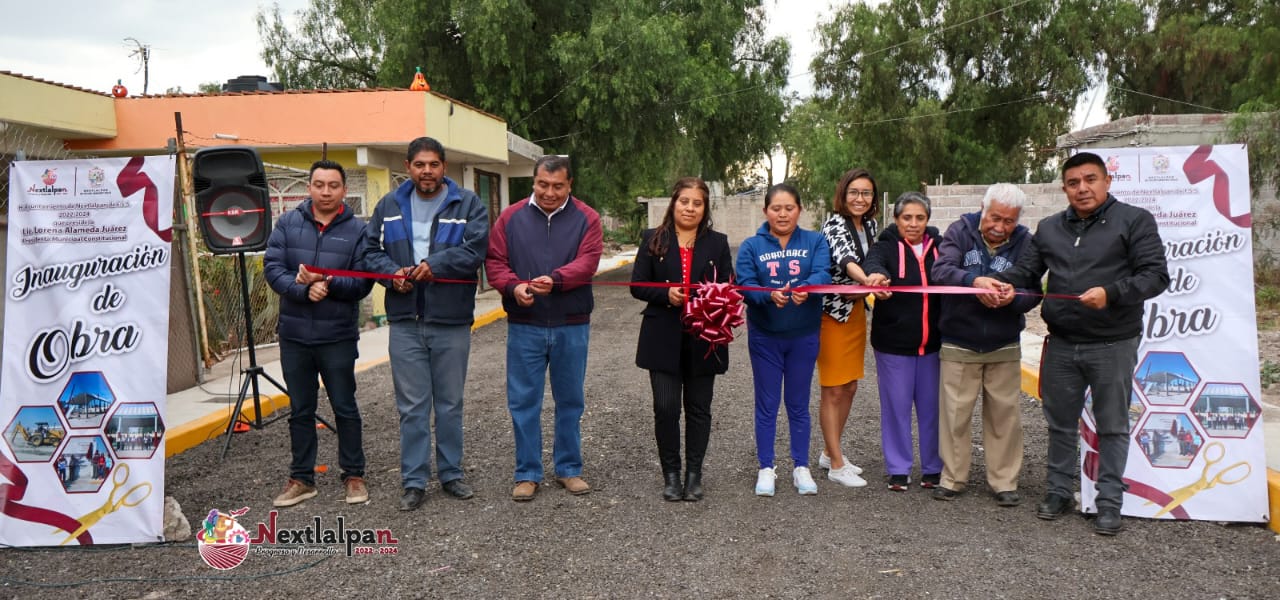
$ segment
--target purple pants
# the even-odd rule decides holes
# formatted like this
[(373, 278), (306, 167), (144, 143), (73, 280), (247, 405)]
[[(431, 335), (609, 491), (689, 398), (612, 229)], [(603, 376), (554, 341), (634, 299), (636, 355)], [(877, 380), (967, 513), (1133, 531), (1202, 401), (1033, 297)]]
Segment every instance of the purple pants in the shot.
[(904, 356), (875, 351), (875, 356), (881, 408), (882, 447), (886, 470), (889, 475), (909, 475), (914, 461), (911, 426), (913, 404), (916, 414), (922, 474), (934, 474), (942, 472), (942, 463), (939, 453), (939, 356), (937, 352), (920, 356)]
[[(748, 346), (752, 365), (755, 396), (755, 429), (758, 458), (761, 469), (775, 466), (775, 443), (777, 416), (780, 403), (785, 403), (790, 435), (790, 453), (796, 467), (808, 467), (811, 430), (809, 410), (811, 384), (819, 347), (818, 331), (795, 338), (775, 338), (753, 327), (749, 331)], [(935, 457), (937, 440), (937, 421), (936, 372), (935, 368)]]

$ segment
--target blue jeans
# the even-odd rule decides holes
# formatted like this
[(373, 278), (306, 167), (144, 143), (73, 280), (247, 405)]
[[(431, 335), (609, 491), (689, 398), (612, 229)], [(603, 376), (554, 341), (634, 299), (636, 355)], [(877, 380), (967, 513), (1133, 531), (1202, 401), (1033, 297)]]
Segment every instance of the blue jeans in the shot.
[(507, 346), (507, 396), (514, 429), (516, 457), (515, 481), (538, 481), (543, 480), (541, 416), (545, 381), (549, 366), (551, 387), (555, 406), (553, 453), (555, 474), (559, 477), (581, 476), (582, 466), (580, 421), (585, 405), (584, 385), (589, 337), (589, 324), (552, 327), (509, 323)]
[(389, 345), (396, 404), (400, 417), (401, 475), (403, 488), (425, 489), (430, 477), (430, 464), (432, 443), (431, 414), (435, 412), (435, 453), (438, 480), (443, 483), (463, 478), (463, 396), (470, 349), (471, 329), (469, 325), (449, 325), (427, 324), (414, 321), (393, 321), (391, 325)]
[(334, 415), (338, 438), (339, 462), (343, 480), (349, 477), (364, 477), (365, 459), (362, 446), (362, 419), (355, 399), (356, 385), (354, 367), (358, 353), (356, 340), (317, 345), (302, 344), (282, 339), (279, 344), (281, 364), (290, 399), (291, 414), (289, 420), (292, 459), (289, 477), (314, 486), (314, 470), (317, 452), (316, 416), (319, 383), (317, 377), (323, 381)]

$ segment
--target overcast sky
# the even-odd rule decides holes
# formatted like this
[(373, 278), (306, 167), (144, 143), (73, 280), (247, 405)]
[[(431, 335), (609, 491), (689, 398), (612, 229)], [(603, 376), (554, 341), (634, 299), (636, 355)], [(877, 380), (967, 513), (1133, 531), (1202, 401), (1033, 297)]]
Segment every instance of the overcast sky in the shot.
[[(222, 82), (241, 75), (271, 75), (260, 56), (261, 44), (255, 25), (255, 13), (272, 3), (261, 0), (222, 0), (215, 2), (195, 2), (168, 0), (56, 0), (52, 3), (29, 0), (0, 0), (0, 11), (8, 25), (0, 41), (0, 69), (106, 93), (120, 79), (133, 95), (143, 92), (143, 77), (137, 57), (130, 57), (135, 45), (124, 40), (132, 37), (151, 48), (148, 93), (162, 93), (173, 87), (194, 93), (202, 82)], [(805, 96), (812, 92), (812, 77), (805, 73), (817, 46), (812, 29), (819, 19), (832, 13), (829, 0), (765, 0), (771, 15), (768, 34), (786, 36), (792, 44), (791, 88)], [(1100, 97), (1087, 117), (1083, 116), (1094, 93), (1084, 96), (1075, 124), (1095, 125), (1106, 120)], [(277, 0), (286, 16), (307, 5), (307, 0)]]

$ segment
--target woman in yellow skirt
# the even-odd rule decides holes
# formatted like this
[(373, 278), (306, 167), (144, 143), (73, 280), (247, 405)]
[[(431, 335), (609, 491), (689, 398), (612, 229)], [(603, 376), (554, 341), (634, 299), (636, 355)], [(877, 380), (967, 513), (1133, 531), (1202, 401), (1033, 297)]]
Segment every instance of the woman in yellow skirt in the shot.
[[(821, 390), (819, 421), (824, 440), (824, 449), (819, 460), (819, 466), (827, 469), (830, 480), (849, 487), (865, 487), (866, 481), (860, 477), (862, 470), (843, 455), (841, 437), (850, 412), (858, 381), (864, 377), (864, 362), (867, 334), (865, 294), (824, 294), (818, 363)], [(860, 266), (877, 235), (877, 188), (873, 176), (866, 169), (856, 168), (844, 173), (836, 187), (832, 202), (833, 213), (821, 228), (831, 250), (831, 274), (835, 285), (865, 285), (865, 275)]]

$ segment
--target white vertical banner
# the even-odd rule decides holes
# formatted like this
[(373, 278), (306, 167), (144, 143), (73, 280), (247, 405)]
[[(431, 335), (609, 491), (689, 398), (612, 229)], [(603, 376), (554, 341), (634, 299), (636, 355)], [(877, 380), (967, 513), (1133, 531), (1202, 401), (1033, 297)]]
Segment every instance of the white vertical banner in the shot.
[(27, 546), (152, 542), (163, 540), (164, 454), (163, 440), (166, 385), (174, 156), (56, 161), (20, 161), (11, 165), (7, 264), (5, 274), (4, 361), (0, 386), (0, 545)]
[[(1112, 179), (1111, 193), (1121, 201), (1149, 210), (1158, 221), (1171, 280), (1166, 292), (1146, 303), (1130, 410), (1131, 437), (1124, 483), (1129, 484), (1121, 513), (1136, 517), (1251, 522), (1269, 521), (1254, 297), (1251, 204), (1246, 147), (1237, 145), (1191, 147), (1092, 149), (1104, 159)], [(1086, 411), (1082, 424), (1082, 500), (1086, 511), (1094, 513), (1097, 437), (1091, 411)]]

